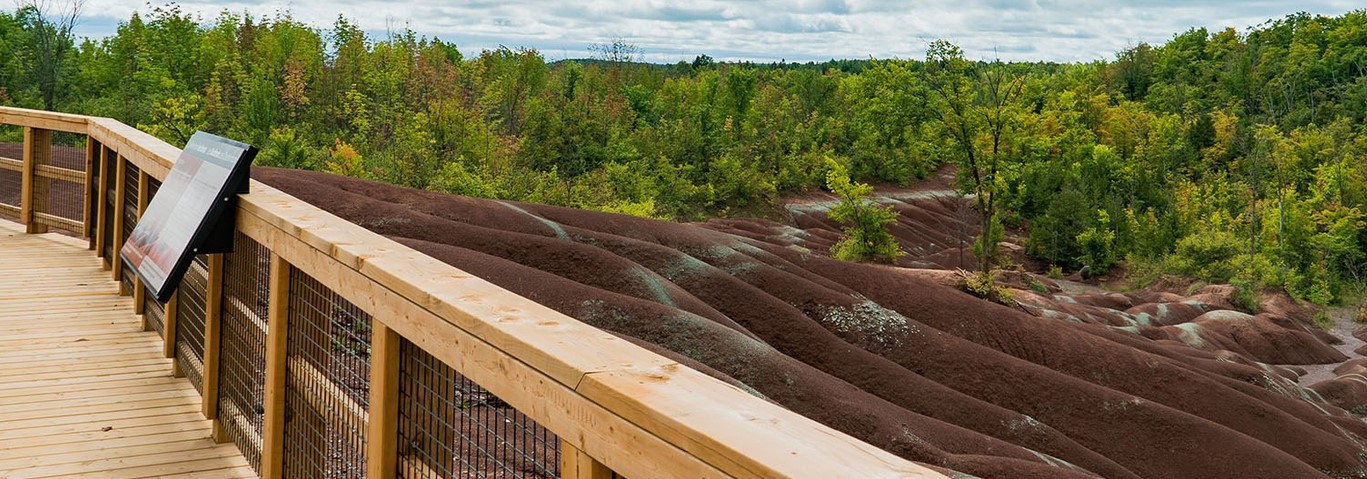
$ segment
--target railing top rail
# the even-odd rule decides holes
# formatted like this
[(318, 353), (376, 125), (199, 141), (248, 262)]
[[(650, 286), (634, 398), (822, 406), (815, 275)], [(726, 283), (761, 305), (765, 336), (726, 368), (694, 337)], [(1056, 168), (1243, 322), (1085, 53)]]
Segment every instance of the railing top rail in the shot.
[[(939, 478), (944, 476), (797, 414), (643, 348), (522, 297), (254, 180), (250, 192), (240, 198), (239, 228), (300, 267), (335, 273), (329, 276), (353, 292), (351, 300), (370, 309), (375, 318), (459, 370), (473, 367), (513, 377), (506, 385), (486, 385), (494, 393), (522, 387), (523, 402), (507, 401), (611, 468), (630, 477), (671, 475), (757, 477), (858, 477)], [(181, 150), (148, 134), (114, 120), (0, 107), (0, 123), (47, 126), (88, 125), (89, 135), (156, 179), (163, 179)]]
[(39, 128), (48, 130), (87, 134), (87, 121), (90, 117), (79, 115), (11, 107), (0, 107), (0, 124), (5, 124)]

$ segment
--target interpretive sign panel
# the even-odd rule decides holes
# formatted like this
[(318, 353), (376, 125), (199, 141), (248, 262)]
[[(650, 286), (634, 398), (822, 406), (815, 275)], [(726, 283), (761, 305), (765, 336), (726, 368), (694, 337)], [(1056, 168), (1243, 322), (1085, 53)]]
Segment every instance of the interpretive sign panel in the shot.
[(249, 180), (249, 167), (258, 150), (253, 146), (202, 132), (196, 132), (186, 146), (148, 205), (120, 252), (121, 258), (158, 300), (164, 302), (170, 298), (196, 254), (225, 252), (223, 246), (231, 247), (236, 195), (246, 191)]

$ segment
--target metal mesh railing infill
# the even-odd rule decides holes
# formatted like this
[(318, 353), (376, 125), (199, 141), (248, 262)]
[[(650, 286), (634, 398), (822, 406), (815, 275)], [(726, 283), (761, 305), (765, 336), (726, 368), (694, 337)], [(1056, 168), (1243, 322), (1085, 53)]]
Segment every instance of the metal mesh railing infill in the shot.
[[(116, 220), (123, 221), (121, 234), (119, 239), (120, 245), (127, 240), (136, 224), (138, 217), (138, 183), (139, 169), (129, 161), (122, 179), (124, 183), (124, 194), (118, 201), (122, 201), (123, 215)], [(126, 291), (133, 291), (133, 279), (136, 275), (130, 268), (123, 268), (119, 279), (124, 285)], [(118, 252), (114, 250), (112, 258), (116, 261), (118, 260)], [(150, 301), (146, 304), (150, 307), (156, 301)], [(115, 210), (111, 209), (111, 213)]]
[(177, 316), (175, 324), (176, 358), (180, 368), (197, 390), (203, 393), (203, 370), (208, 279), (208, 268), (205, 255), (199, 255), (194, 258), (177, 291)]
[(45, 169), (37, 171), (34, 178), (35, 212), (49, 214), (61, 219), (69, 220), (73, 223), (49, 222), (49, 226), (69, 234), (80, 235), (82, 231), (79, 225), (84, 221), (84, 178), (85, 168), (87, 135), (62, 132), (51, 132), (47, 158), (39, 159), (38, 165), (44, 165)]
[(108, 147), (103, 147), (103, 152), (99, 161), (103, 165), (98, 169), (103, 172), (97, 187), (104, 190), (105, 224), (96, 226), (100, 229), (101, 240), (103, 245), (102, 254), (106, 264), (111, 266), (114, 259), (113, 254), (113, 222), (119, 220), (113, 216), (115, 204), (120, 200), (116, 196), (116, 191), (118, 178), (116, 174), (116, 155)]
[(23, 128), (15, 125), (0, 125), (0, 218), (17, 220), (21, 203), (22, 185), (23, 135)]
[(166, 333), (165, 328), (165, 318), (166, 304), (157, 301), (151, 293), (143, 295), (143, 300), (144, 316), (147, 323), (159, 336), (164, 338)]
[(224, 256), (223, 297), (220, 324), (219, 417), (226, 435), (237, 447), (257, 472), (261, 473), (262, 434), (266, 352), (266, 340), (269, 300), (268, 285), (271, 256), (267, 248), (238, 231), (234, 233), (233, 252)]
[(406, 339), (400, 341), (398, 478), (559, 478), (559, 439), (551, 432)]
[(90, 228), (87, 232), (90, 249), (94, 249), (96, 244), (98, 211), (99, 205), (99, 192), (103, 185), (104, 167), (99, 155), (104, 149), (104, 145), (92, 138), (88, 138), (88, 151), (90, 156), (87, 161), (88, 168), (87, 175), (89, 177), (88, 186), (84, 191), (86, 198), (84, 198), (85, 208), (83, 212)]
[(366, 474), (366, 447), (369, 395), (371, 316), (301, 271), (291, 268), (290, 275), (286, 371), (286, 408), (284, 470), (287, 477), (310, 478), (364, 478)]

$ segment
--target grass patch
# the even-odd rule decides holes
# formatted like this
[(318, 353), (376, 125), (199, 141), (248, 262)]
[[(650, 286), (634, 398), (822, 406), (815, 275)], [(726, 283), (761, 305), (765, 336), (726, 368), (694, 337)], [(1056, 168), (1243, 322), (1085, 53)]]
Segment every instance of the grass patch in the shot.
[(1186, 289), (1183, 296), (1191, 296), (1197, 293), (1198, 291), (1210, 284), (1204, 281), (1198, 280), (1190, 284)]
[(1328, 331), (1334, 329), (1335, 323), (1326, 310), (1322, 309), (1315, 313), (1313, 319), (1314, 325), (1324, 331)]

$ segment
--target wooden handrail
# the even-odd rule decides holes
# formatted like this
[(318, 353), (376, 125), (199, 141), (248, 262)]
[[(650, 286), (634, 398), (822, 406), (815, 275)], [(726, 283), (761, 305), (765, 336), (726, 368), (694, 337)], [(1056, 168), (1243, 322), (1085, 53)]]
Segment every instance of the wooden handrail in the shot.
[[(480, 385), (560, 437), (577, 470), (602, 472), (603, 466), (627, 477), (852, 477), (943, 478), (941, 474), (863, 442), (455, 268), (263, 184), (252, 181), (250, 193), (239, 197), (238, 230), (270, 250), (278, 264), (296, 268), (373, 316), (377, 331), (406, 339)], [(40, 127), (83, 127), (91, 138), (154, 179), (164, 179), (180, 150), (146, 133), (110, 119), (0, 107), (0, 123)], [(383, 388), (371, 400), (390, 398), (394, 377), (371, 380)], [(381, 340), (380, 357), (393, 356), (398, 346), (388, 337)], [(267, 433), (282, 412), (270, 410), (275, 398), (267, 398)], [(382, 448), (370, 448), (387, 465), (395, 462)], [(372, 374), (393, 374), (391, 365), (372, 369)], [(372, 431), (393, 431), (393, 424), (383, 424)], [(268, 462), (266, 470), (274, 472), (279, 465)], [(267, 369), (283, 371), (283, 362)], [(284, 330), (273, 322), (271, 332)], [(273, 448), (279, 440), (266, 440)]]
[(78, 133), (83, 134), (87, 133), (88, 116), (38, 110), (9, 107), (0, 107), (0, 124), (37, 128), (45, 130)]

